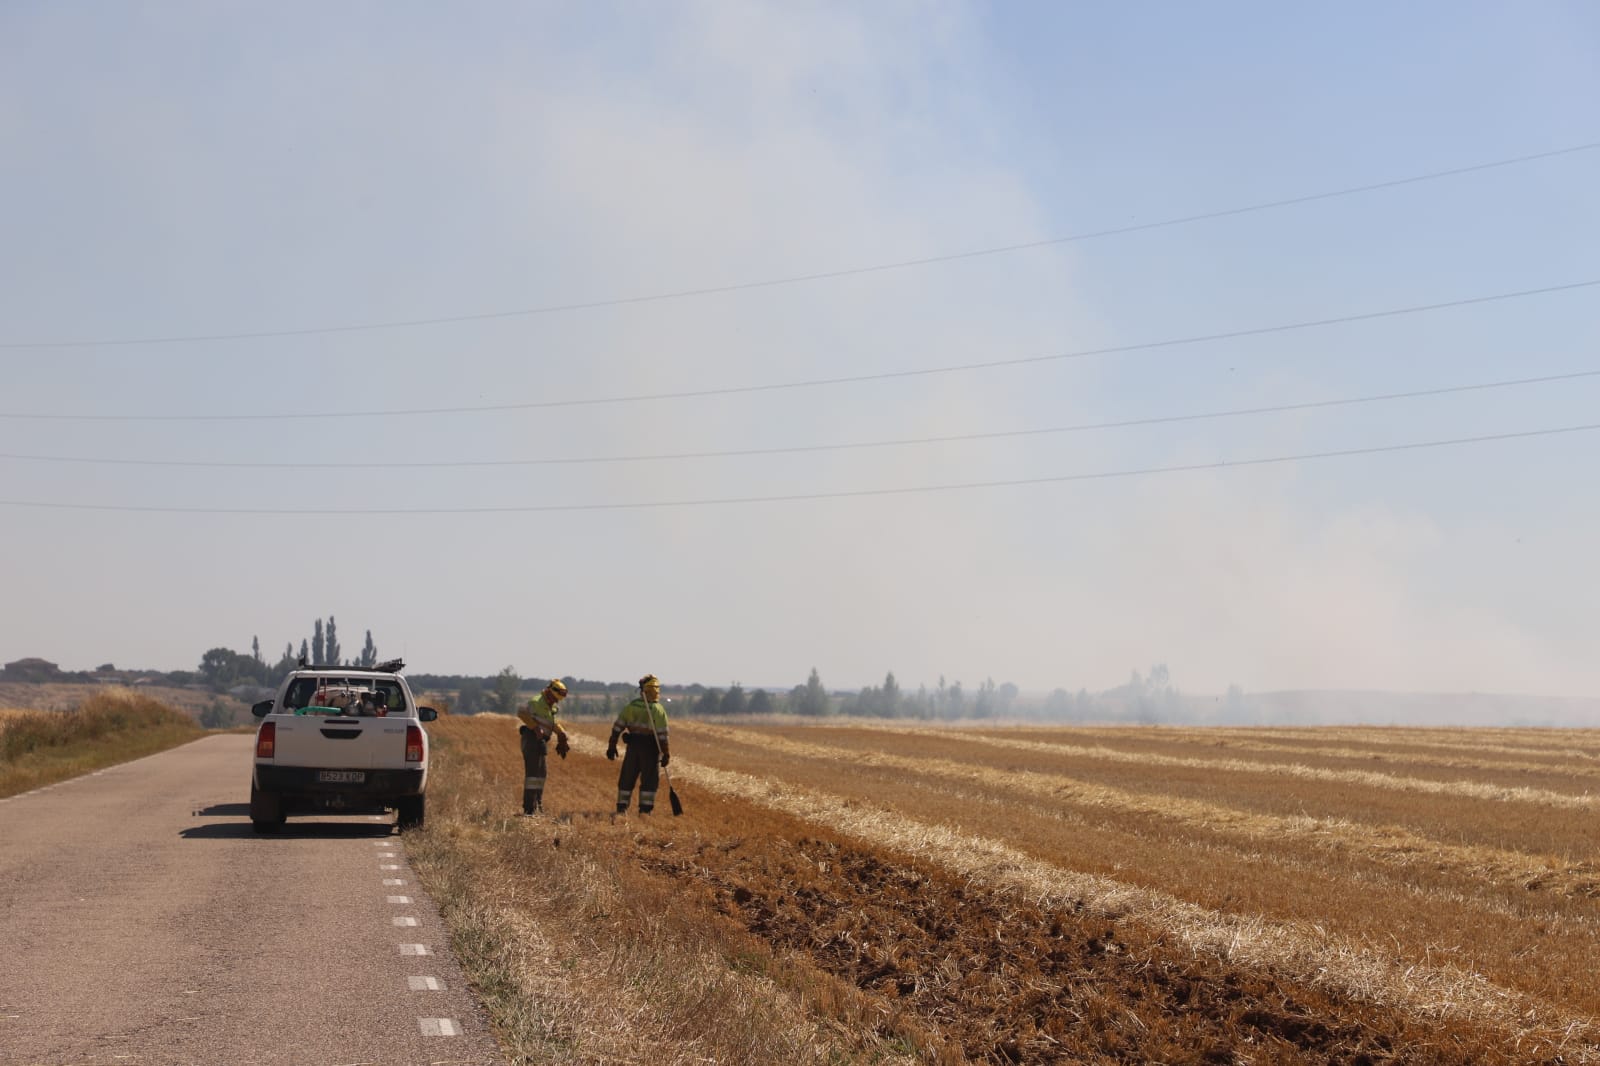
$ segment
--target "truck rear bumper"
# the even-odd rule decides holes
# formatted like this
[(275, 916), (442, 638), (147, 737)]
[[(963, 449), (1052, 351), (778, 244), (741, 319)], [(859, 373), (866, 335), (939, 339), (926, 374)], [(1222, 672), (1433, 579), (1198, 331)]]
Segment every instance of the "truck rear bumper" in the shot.
[[(262, 791), (287, 796), (319, 797), (340, 796), (377, 801), (390, 798), (423, 794), (426, 772), (422, 769), (395, 770), (391, 769), (328, 769), (297, 767), (279, 767), (257, 762), (254, 768), (256, 786)], [(344, 775), (361, 775), (359, 780), (324, 779), (335, 774)]]

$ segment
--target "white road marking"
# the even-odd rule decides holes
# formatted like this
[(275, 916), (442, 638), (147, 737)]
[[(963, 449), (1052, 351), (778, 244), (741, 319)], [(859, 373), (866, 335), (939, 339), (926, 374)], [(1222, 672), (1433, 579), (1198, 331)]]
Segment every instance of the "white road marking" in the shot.
[(392, 918), (392, 925), (399, 927), (414, 927), (418, 925), (418, 921), (415, 917), (405, 916)]
[(405, 883), (402, 879), (394, 878), (384, 878), (381, 883), (386, 886), (399, 886)]
[(399, 865), (391, 864), (388, 864), (377, 867), (381, 870), (395, 871), (400, 869)]
[(454, 1019), (442, 1018), (419, 1018), (422, 1034), (426, 1036), (460, 1036), (462, 1031), (458, 1022)]
[(409, 956), (424, 956), (433, 954), (430, 948), (426, 945), (420, 944), (400, 944), (399, 949), (401, 954)]
[(407, 976), (408, 988), (412, 991), (444, 991), (445, 987), (437, 978), (430, 976)]
[(386, 902), (390, 904), (408, 904), (412, 902), (411, 897), (403, 895), (391, 895), (386, 897)]

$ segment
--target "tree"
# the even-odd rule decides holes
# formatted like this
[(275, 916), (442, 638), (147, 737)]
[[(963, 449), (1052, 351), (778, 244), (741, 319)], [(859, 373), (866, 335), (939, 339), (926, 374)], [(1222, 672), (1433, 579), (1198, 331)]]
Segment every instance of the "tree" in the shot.
[(979, 718), (990, 717), (995, 713), (997, 698), (996, 693), (997, 687), (992, 678), (987, 678), (984, 682), (980, 684), (975, 699), (974, 716)]
[(327, 656), (326, 662), (331, 665), (342, 665), (341, 649), (336, 636), (336, 627), (334, 617), (330, 614), (325, 633), (325, 652)]
[(259, 638), (258, 636), (253, 636), (252, 641), (252, 656), (255, 661), (264, 665), (264, 661), (261, 652)]
[(496, 678), (493, 693), (492, 709), (500, 713), (509, 715), (515, 714), (518, 708), (518, 695), (521, 683), (520, 677), (510, 665), (500, 671)]
[(482, 682), (475, 678), (466, 678), (460, 684), (457, 701), (454, 712), (463, 715), (471, 715), (479, 713), (483, 709), (484, 701), (484, 688)]
[(314, 623), (314, 629), (311, 646), (312, 660), (314, 664), (328, 663), (324, 653), (325, 643), (322, 620), (318, 617)]
[(281, 678), (297, 666), (292, 643), (288, 643), (285, 648), (283, 655), (272, 668), (270, 677)]
[(698, 715), (709, 715), (719, 713), (722, 702), (722, 693), (717, 688), (710, 688), (703, 691), (693, 703), (693, 712)]
[(746, 692), (738, 682), (734, 682), (721, 699), (720, 712), (725, 715), (739, 715), (745, 712), (747, 704)]
[(309, 655), (309, 650), (307, 642), (303, 637), (299, 652), (299, 660), (310, 662)]
[(902, 695), (893, 672), (889, 671), (886, 675), (881, 692), (880, 700), (881, 708), (880, 713), (887, 717), (897, 717), (900, 713), (900, 707)]
[(827, 692), (821, 681), (817, 669), (813, 667), (805, 685), (796, 687), (790, 694), (790, 709), (796, 714), (810, 716), (823, 716), (829, 713), (831, 705)]
[(199, 667), (199, 672), (203, 680), (215, 691), (223, 691), (245, 678), (251, 677), (253, 672), (250, 667), (254, 665), (252, 660), (225, 647), (216, 647), (204, 652)]
[(773, 701), (770, 693), (763, 689), (758, 688), (750, 694), (747, 709), (749, 714), (769, 714), (773, 712)]
[(377, 650), (370, 629), (366, 633), (366, 640), (360, 656), (356, 661), (357, 666), (369, 668), (377, 664)]

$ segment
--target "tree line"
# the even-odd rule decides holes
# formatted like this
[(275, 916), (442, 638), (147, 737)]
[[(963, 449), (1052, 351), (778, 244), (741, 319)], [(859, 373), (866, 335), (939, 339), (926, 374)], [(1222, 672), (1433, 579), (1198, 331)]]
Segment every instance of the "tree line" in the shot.
[[(664, 688), (673, 715), (759, 716), (786, 714), (809, 718), (840, 716), (939, 721), (993, 718), (1144, 723), (1248, 719), (1250, 711), (1239, 686), (1231, 686), (1225, 702), (1214, 708), (1197, 707), (1173, 686), (1167, 665), (1155, 664), (1145, 675), (1134, 669), (1127, 684), (1099, 692), (1059, 687), (1043, 697), (1022, 698), (1017, 685), (988, 678), (973, 688), (941, 676), (933, 687), (904, 688), (890, 670), (881, 684), (845, 691), (829, 690), (814, 666), (804, 682), (786, 691), (746, 686), (736, 681), (724, 687), (695, 683)], [(196, 671), (117, 671), (109, 662), (92, 672), (68, 673), (41, 659), (25, 659), (5, 664), (0, 679), (24, 681), (103, 681), (122, 673), (179, 686), (199, 684), (215, 692), (258, 698), (239, 689), (272, 690), (302, 662), (363, 668), (379, 665), (379, 652), (370, 628), (357, 655), (345, 658), (335, 616), (313, 620), (311, 632), (298, 643), (288, 642), (276, 660), (267, 661), (255, 636), (248, 654), (219, 646), (205, 651)], [(490, 676), (407, 673), (412, 689), (454, 714), (513, 713), (552, 679), (522, 677), (512, 665)], [(611, 682), (566, 676), (561, 679), (570, 691), (562, 712), (571, 717), (611, 717), (638, 693), (633, 682)]]
[(209, 649), (203, 654), (197, 671), (199, 680), (215, 691), (223, 692), (245, 684), (271, 688), (302, 662), (321, 665), (369, 668), (378, 664), (378, 652), (370, 629), (366, 631), (364, 644), (360, 652), (349, 660), (344, 659), (335, 617), (330, 614), (325, 625), (321, 618), (315, 619), (311, 636), (302, 638), (297, 655), (292, 641), (288, 642), (278, 659), (270, 663), (263, 657), (259, 637), (252, 637), (251, 653), (245, 654), (220, 646)]

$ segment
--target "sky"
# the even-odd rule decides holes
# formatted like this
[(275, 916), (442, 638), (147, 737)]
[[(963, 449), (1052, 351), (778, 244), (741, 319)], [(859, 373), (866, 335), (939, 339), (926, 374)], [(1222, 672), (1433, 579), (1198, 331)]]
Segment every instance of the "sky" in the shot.
[(1587, 3), (1112, 4), (818, 3), (166, 3), (84, 7), (19, 0), (0, 7), (0, 662), (37, 655), (67, 668), (192, 669), (212, 646), (276, 656), (330, 615), (352, 654), (366, 634), (417, 672), (549, 676), (788, 687), (815, 668), (828, 686), (1011, 683), (1028, 692), (1109, 688), (1159, 662), (1187, 693), (1317, 688), (1600, 695), (1600, 360), (1600, 10)]

